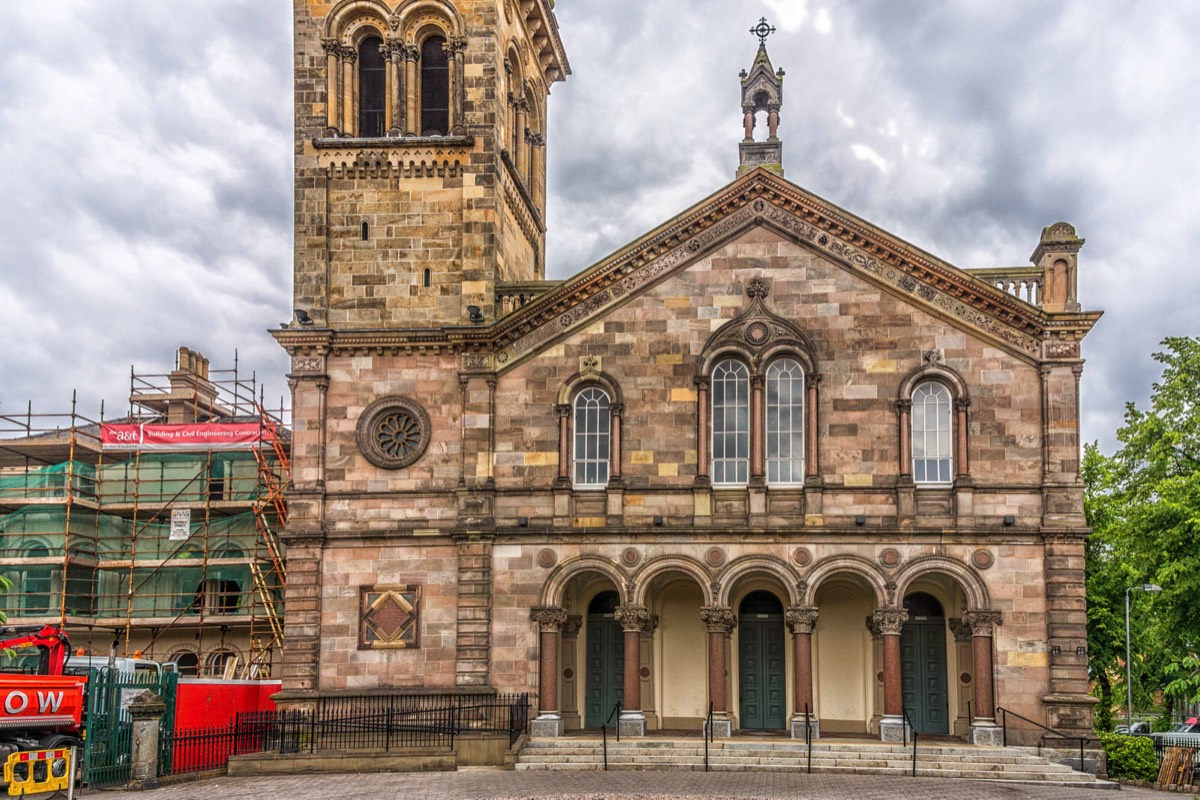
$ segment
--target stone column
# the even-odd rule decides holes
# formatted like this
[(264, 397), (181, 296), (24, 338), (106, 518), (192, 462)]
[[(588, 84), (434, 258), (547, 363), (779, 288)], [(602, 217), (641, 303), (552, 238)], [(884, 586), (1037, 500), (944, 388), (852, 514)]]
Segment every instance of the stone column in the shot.
[(911, 412), (912, 406), (911, 399), (903, 398), (896, 401), (897, 419), (899, 438), (899, 451), (898, 476), (896, 486), (897, 523), (901, 526), (908, 527), (912, 525), (915, 518), (915, 485), (913, 479)]
[(641, 660), (640, 655), (640, 641), (642, 630), (650, 624), (650, 615), (646, 607), (634, 605), (621, 605), (614, 611), (614, 619), (621, 624), (624, 634), (624, 664), (622, 709), (618, 725), (621, 735), (630, 736), (646, 736), (646, 720), (641, 710), (640, 673)]
[(341, 76), (341, 67), (340, 63), (341, 47), (337, 39), (327, 39), (322, 41), (327, 60), (326, 73), (326, 136), (337, 136), (339, 127), (339, 83)]
[(806, 389), (807, 393), (805, 409), (806, 413), (805, 443), (806, 451), (805, 463), (806, 467), (806, 479), (820, 476), (819, 425), (818, 407), (819, 403), (819, 384), (821, 379), (819, 375), (808, 375), (806, 379)]
[(1000, 612), (992, 610), (968, 610), (963, 616), (963, 622), (972, 632), (973, 674), (975, 690), (974, 718), (971, 723), (971, 740), (973, 744), (1002, 745), (1002, 731), (995, 724), (993, 646), (994, 627), (1002, 622)]
[(752, 375), (751, 382), (750, 434), (751, 444), (750, 483), (761, 485), (764, 481), (765, 471), (763, 442), (764, 438), (763, 402), (765, 378), (763, 375)]
[(400, 39), (389, 39), (387, 44), (388, 48), (388, 72), (389, 86), (387, 100), (389, 119), (387, 135), (391, 137), (403, 136), (406, 126), (406, 113), (405, 46)]
[(702, 376), (695, 379), (697, 394), (697, 471), (696, 483), (707, 486), (710, 482), (709, 469), (709, 385), (708, 378)]
[(812, 632), (819, 616), (817, 606), (796, 606), (786, 610), (785, 621), (793, 635), (794, 651), (794, 712), (791, 724), (792, 738), (805, 739), (805, 715), (807, 709), (812, 738), (819, 738), (820, 731), (813, 698), (812, 669)]
[(610, 481), (621, 482), (622, 470), (621, 466), (622, 458), (621, 434), (624, 404), (614, 403), (610, 409), (611, 420), (610, 441)]
[(518, 97), (516, 101), (517, 139), (517, 151), (514, 155), (514, 162), (518, 176), (524, 179), (527, 173), (530, 146), (527, 144), (528, 106), (527, 100)]
[(562, 663), (562, 690), (559, 698), (560, 710), (564, 729), (569, 730), (580, 729), (581, 723), (578, 707), (577, 687), (578, 675), (578, 635), (582, 626), (582, 615), (569, 615), (561, 627), (560, 659)]
[(406, 111), (405, 115), (407, 128), (407, 136), (419, 136), (420, 121), (418, 115), (417, 97), (419, 89), (417, 78), (417, 66), (420, 56), (419, 49), (414, 45), (406, 45), (404, 53), (405, 69), (406, 101)]
[(706, 626), (708, 633), (708, 694), (713, 707), (713, 736), (727, 738), (732, 736), (732, 719), (728, 709), (726, 670), (726, 651), (728, 637), (736, 625), (736, 616), (731, 608), (722, 606), (709, 606), (701, 608), (701, 619)]
[(968, 411), (970, 404), (970, 400), (966, 398), (959, 398), (954, 401), (954, 408), (956, 413), (955, 426), (955, 447), (956, 477), (961, 480), (968, 477), (970, 473), (969, 464), (968, 431)]
[(904, 737), (904, 728), (900, 642), (901, 630), (908, 617), (907, 611), (902, 608), (883, 607), (875, 610), (873, 622), (883, 641), (884, 665), (884, 715), (880, 722), (880, 737), (882, 741), (901, 741)]
[(129, 704), (128, 711), (132, 721), (131, 780), (126, 789), (150, 789), (157, 787), (158, 763), (160, 753), (159, 740), (160, 719), (166, 711), (166, 704), (154, 693), (147, 690), (135, 697)]
[(743, 106), (744, 120), (744, 141), (753, 141), (753, 131), (755, 123), (753, 106)]
[(461, 136), (466, 134), (465, 119), (465, 78), (464, 55), (468, 40), (460, 35), (450, 39), (448, 53), (450, 57), (450, 75), (452, 80), (450, 134), (456, 136)]
[(654, 700), (654, 684), (656, 677), (654, 670), (654, 644), (653, 635), (659, 624), (659, 615), (650, 614), (645, 625), (640, 632), (641, 639), (640, 650), (641, 662), (640, 669), (641, 691), (641, 710), (646, 720), (647, 728), (653, 730), (660, 727)]
[(355, 77), (354, 72), (357, 59), (357, 52), (353, 47), (345, 46), (341, 48), (342, 77), (341, 108), (341, 130), (344, 135), (355, 135), (357, 131), (357, 120), (355, 116)]
[(780, 106), (776, 105), (768, 105), (768, 132), (770, 141), (778, 138), (777, 134), (778, 130)]
[(571, 486), (570, 461), (570, 420), (572, 409), (571, 404), (560, 404), (555, 407), (559, 420), (559, 439), (558, 444), (559, 464), (558, 475), (555, 481), (555, 486), (567, 487)]
[(566, 611), (562, 608), (550, 606), (539, 606), (532, 608), (530, 618), (539, 625), (539, 685), (538, 716), (531, 724), (531, 733), (535, 736), (561, 736), (563, 732), (562, 717), (559, 712), (558, 691), (559, 651), (559, 632), (568, 619)]

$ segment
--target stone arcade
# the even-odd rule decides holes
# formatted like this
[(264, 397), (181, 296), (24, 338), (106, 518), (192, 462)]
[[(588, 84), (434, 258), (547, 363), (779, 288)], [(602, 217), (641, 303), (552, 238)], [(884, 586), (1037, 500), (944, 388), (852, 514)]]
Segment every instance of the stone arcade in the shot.
[(739, 730), (802, 730), (806, 712), (822, 732), (900, 737), (905, 709), (920, 730), (995, 742), (998, 705), (1067, 731), (1090, 732), (1083, 577), (1085, 526), (1079, 468), (1080, 343), (1100, 314), (1081, 311), (1076, 295), (1079, 236), (1064, 222), (1045, 228), (1027, 267), (963, 271), (785, 180), (780, 137), (784, 73), (773, 68), (764, 42), (742, 80), (744, 133), (736, 180), (567, 281), (544, 280), (546, 106), (551, 85), (571, 73), (549, 0), (296, 0), (296, 319), (273, 334), (292, 357), (294, 487), (290, 499), (284, 700), (300, 706), (318, 696), (396, 689), (527, 691), (536, 696), (538, 735), (600, 725), (620, 699), (624, 733), (699, 728), (712, 705), (720, 735)]

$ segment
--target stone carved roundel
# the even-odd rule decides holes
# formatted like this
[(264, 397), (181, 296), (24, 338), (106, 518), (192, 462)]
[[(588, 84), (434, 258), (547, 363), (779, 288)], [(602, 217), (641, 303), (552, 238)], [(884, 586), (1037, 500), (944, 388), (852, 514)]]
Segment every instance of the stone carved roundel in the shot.
[(389, 396), (376, 401), (366, 408), (360, 417), (357, 426), (357, 438), (359, 449), (371, 463), (381, 468), (396, 469), (408, 466), (417, 461), (427, 448), (431, 437), (431, 424), (427, 413), (418, 403), (408, 398), (399, 396)]

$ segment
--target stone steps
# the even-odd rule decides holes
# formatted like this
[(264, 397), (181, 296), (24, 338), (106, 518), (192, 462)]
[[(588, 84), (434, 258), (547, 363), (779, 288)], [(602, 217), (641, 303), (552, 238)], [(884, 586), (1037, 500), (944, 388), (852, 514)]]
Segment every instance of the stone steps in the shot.
[[(938, 743), (918, 747), (917, 776), (1050, 784), (1067, 786), (1116, 787), (1036, 754), (1033, 748), (1000, 748)], [(813, 743), (811, 766), (812, 773), (910, 776), (912, 769), (912, 746), (867, 742), (826, 740)], [(608, 769), (643, 771), (704, 771), (704, 743), (695, 739), (641, 738), (608, 743)], [(777, 741), (719, 740), (709, 744), (709, 769), (719, 771), (805, 771), (809, 764), (803, 742), (782, 739)], [(571, 738), (530, 739), (517, 759), (516, 769), (532, 771), (580, 771), (604, 769), (603, 745), (599, 739)]]

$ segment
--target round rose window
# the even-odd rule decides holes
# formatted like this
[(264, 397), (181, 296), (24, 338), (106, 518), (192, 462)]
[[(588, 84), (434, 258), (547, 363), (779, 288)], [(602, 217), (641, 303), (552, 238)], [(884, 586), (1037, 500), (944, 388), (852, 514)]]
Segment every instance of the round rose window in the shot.
[(418, 460), (427, 447), (430, 439), (430, 423), (428, 415), (420, 405), (409, 398), (394, 396), (380, 399), (367, 407), (360, 418), (357, 427), (357, 436), (359, 448), (371, 463), (384, 468), (395, 469), (405, 467)]

